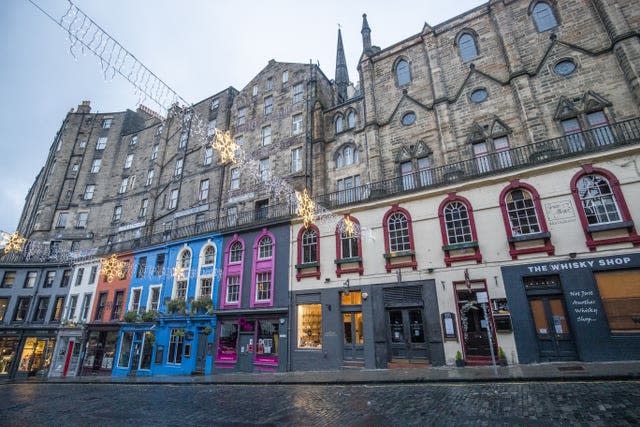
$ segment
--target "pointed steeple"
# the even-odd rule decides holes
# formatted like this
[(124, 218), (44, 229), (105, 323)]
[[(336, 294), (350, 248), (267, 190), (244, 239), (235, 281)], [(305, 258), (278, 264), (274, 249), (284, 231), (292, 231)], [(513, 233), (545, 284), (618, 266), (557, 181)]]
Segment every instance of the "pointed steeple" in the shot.
[(347, 92), (347, 88), (349, 84), (348, 68), (347, 67), (341, 34), (341, 30), (339, 28), (338, 33), (337, 52), (336, 59), (335, 82), (337, 87), (338, 97), (338, 104), (346, 101), (348, 97)]
[(366, 13), (361, 16), (363, 16), (363, 20), (362, 29), (361, 31), (363, 44), (363, 49), (365, 52), (372, 48), (371, 41), (371, 30), (367, 21), (367, 17)]

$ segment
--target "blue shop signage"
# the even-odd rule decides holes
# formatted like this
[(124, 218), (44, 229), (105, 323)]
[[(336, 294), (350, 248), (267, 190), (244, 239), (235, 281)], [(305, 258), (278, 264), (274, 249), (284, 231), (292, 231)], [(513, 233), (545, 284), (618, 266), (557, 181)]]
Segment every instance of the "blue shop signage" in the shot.
[(637, 298), (640, 289), (640, 252), (599, 258), (561, 260), (525, 265), (501, 267), (509, 306), (511, 310), (515, 341), (521, 363), (569, 360), (596, 361), (640, 359), (640, 327), (624, 309)]

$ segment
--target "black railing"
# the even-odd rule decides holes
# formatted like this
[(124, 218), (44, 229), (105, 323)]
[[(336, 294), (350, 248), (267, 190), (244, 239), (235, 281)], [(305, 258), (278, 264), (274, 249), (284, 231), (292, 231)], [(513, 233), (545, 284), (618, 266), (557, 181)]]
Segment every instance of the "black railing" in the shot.
[(397, 195), (474, 179), (511, 170), (521, 169), (535, 165), (596, 152), (605, 151), (640, 142), (640, 118), (630, 120), (519, 147), (501, 151), (446, 165), (422, 170), (409, 174), (314, 197), (315, 201), (326, 208), (334, 208)]
[(268, 222), (290, 218), (295, 214), (295, 206), (288, 204), (281, 204), (262, 207), (253, 211), (247, 211), (234, 214), (230, 214), (214, 219), (180, 227), (172, 228), (130, 240), (115, 242), (99, 248), (98, 253), (102, 254), (127, 251), (134, 249), (147, 247), (163, 243), (219, 231), (240, 228), (247, 225), (257, 225)]

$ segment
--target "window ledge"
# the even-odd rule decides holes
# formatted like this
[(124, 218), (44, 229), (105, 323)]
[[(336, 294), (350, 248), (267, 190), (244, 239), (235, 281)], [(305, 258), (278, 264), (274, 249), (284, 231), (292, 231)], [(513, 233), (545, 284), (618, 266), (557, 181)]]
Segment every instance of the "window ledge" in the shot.
[(335, 264), (339, 265), (351, 263), (355, 263), (362, 262), (362, 257), (349, 257), (351, 258), (346, 258), (338, 259), (334, 260)]
[(550, 232), (537, 232), (539, 233), (534, 233), (509, 237), (508, 240), (510, 243), (527, 241), (534, 240), (545, 239), (549, 239), (551, 236)]
[(400, 258), (398, 257), (415, 256), (415, 252), (411, 250), (407, 251), (392, 252), (383, 254), (384, 258), (387, 259)]
[(469, 248), (476, 248), (479, 246), (477, 241), (473, 241), (471, 242), (467, 242), (442, 246), (443, 251), (448, 251), (464, 249)]
[(319, 267), (319, 262), (307, 262), (309, 263), (296, 264), (295, 267), (297, 269), (302, 269)]
[(633, 227), (634, 225), (633, 221), (623, 221), (619, 222), (607, 224), (591, 225), (587, 227), (587, 232), (595, 232), (611, 230), (622, 229), (627, 229)]

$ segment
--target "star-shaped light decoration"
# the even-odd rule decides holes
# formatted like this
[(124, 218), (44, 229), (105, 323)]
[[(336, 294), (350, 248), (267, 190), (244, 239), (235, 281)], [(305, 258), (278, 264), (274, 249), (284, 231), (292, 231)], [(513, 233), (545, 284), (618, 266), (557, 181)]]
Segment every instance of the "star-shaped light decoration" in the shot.
[(100, 260), (102, 273), (106, 278), (109, 283), (113, 281), (116, 277), (123, 278), (125, 274), (124, 270), (125, 262), (118, 259), (116, 255), (112, 254), (109, 258), (103, 258)]
[(17, 231), (13, 233), (9, 233), (3, 232), (1, 237), (0, 244), (4, 244), (4, 254), (12, 252), (21, 252), (26, 241), (26, 239), (19, 235)]
[(219, 152), (221, 159), (221, 163), (224, 164), (231, 162), (234, 164), (237, 162), (236, 153), (239, 147), (237, 143), (233, 139), (231, 135), (230, 131), (222, 131), (216, 128), (214, 140), (212, 146), (215, 150)]
[(186, 268), (178, 266), (175, 266), (173, 270), (173, 276), (178, 279), (183, 279), (186, 271)]
[(315, 203), (311, 198), (306, 188), (302, 193), (296, 191), (296, 196), (298, 200), (298, 206), (297, 213), (303, 220), (304, 227), (307, 228), (314, 221), (315, 217)]
[(345, 234), (349, 237), (351, 237), (354, 235), (355, 229), (354, 223), (350, 220), (349, 216), (345, 216), (343, 220), (343, 225)]

